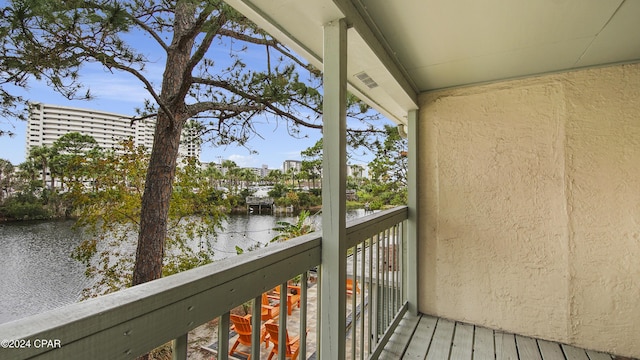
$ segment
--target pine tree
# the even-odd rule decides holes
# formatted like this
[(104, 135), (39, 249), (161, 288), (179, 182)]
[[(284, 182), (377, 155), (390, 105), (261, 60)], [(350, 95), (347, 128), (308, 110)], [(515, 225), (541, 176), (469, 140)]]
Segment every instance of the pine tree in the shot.
[[(92, 98), (91, 92), (82, 85), (82, 66), (92, 62), (100, 65), (110, 72), (124, 72), (140, 83), (149, 94), (149, 98), (133, 121), (154, 117), (156, 121), (155, 135), (141, 204), (140, 227), (132, 284), (138, 284), (161, 277), (170, 202), (176, 169), (181, 132), (188, 119), (197, 119), (202, 137), (216, 145), (235, 143), (244, 144), (255, 132), (253, 121), (258, 118), (285, 121), (291, 133), (297, 133), (300, 126), (320, 129), (321, 106), (320, 73), (222, 1), (216, 0), (70, 0), (15, 0), (1, 10), (0, 33), (3, 49), (0, 55), (0, 85), (9, 84), (24, 86), (30, 77), (47, 81), (50, 86), (68, 98)], [(241, 56), (246, 48), (261, 48), (265, 55), (261, 66), (248, 66)], [(154, 84), (147, 70), (148, 65), (158, 59), (165, 60), (161, 84)], [(364, 119), (375, 117), (350, 96), (351, 115)], [(145, 52), (127, 39), (143, 36), (156, 47), (154, 51)], [(8, 104), (18, 100), (0, 87), (0, 93)], [(222, 52), (211, 50), (217, 46), (225, 46), (224, 58), (220, 58)], [(358, 134), (365, 133), (369, 128), (352, 132)]]

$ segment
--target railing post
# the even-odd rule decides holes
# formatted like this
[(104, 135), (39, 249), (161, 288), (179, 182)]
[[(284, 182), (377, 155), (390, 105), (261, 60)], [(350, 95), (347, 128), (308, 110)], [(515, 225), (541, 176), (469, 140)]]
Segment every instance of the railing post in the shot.
[(374, 317), (373, 312), (377, 305), (377, 300), (375, 300), (375, 295), (377, 293), (374, 287), (373, 275), (374, 273), (374, 256), (373, 258), (376, 235), (375, 235), (370, 238), (369, 251), (368, 284), (369, 293), (368, 316), (369, 331), (368, 342), (368, 353), (370, 354), (373, 350), (375, 343), (372, 334), (376, 333), (375, 332)]
[(367, 246), (366, 243), (367, 239), (364, 239), (361, 244), (361, 260), (360, 283), (361, 285), (360, 302), (362, 305), (360, 313), (360, 355), (361, 353), (360, 359), (364, 360), (365, 355), (366, 351), (365, 333), (366, 311), (365, 313), (366, 308), (365, 304), (366, 298), (365, 299), (366, 285), (366, 250)]
[(187, 360), (188, 338), (188, 334), (186, 333), (178, 338), (177, 338), (172, 341), (172, 360)]
[(300, 309), (300, 353), (299, 358), (305, 360), (307, 359), (306, 355), (307, 351), (307, 320), (308, 312), (307, 308), (308, 275), (308, 270), (301, 274), (301, 295), (300, 302), (301, 300)]
[(417, 222), (418, 200), (418, 189), (417, 174), (418, 168), (417, 164), (418, 148), (418, 110), (411, 110), (408, 114), (408, 131), (407, 135), (408, 143), (408, 176), (407, 180), (408, 184), (408, 209), (407, 232), (406, 265), (406, 290), (408, 305), (408, 310), (412, 315), (417, 315), (418, 311), (418, 268), (417, 263), (418, 253)]
[(278, 360), (285, 360), (286, 350), (287, 319), (288, 304), (287, 300), (288, 294), (288, 285), (286, 281), (280, 285), (279, 304), (280, 308), (280, 312), (278, 318), (278, 325), (279, 329), (278, 334)]
[(218, 354), (217, 359), (228, 359), (229, 345), (229, 335), (230, 317), (230, 313), (228, 312), (220, 316), (218, 326)]
[(350, 327), (351, 333), (351, 359), (356, 359), (357, 337), (356, 338), (357, 322), (357, 291), (356, 293), (357, 285), (357, 274), (358, 248), (358, 244), (352, 248), (354, 253), (351, 255), (352, 261), (352, 275), (351, 282), (352, 280), (351, 301), (351, 323)]
[(323, 111), (323, 181), (322, 202), (323, 206), (322, 219), (322, 273), (321, 310), (320, 359), (341, 360), (345, 358), (346, 336), (346, 204), (346, 61), (347, 26), (344, 18), (330, 22), (324, 26), (323, 82), (324, 88)]
[(252, 314), (251, 322), (252, 326), (252, 333), (251, 337), (252, 339), (251, 343), (254, 344), (251, 349), (251, 357), (254, 359), (260, 359), (261, 341), (260, 343), (261, 335), (261, 322), (262, 300), (262, 294), (253, 299)]

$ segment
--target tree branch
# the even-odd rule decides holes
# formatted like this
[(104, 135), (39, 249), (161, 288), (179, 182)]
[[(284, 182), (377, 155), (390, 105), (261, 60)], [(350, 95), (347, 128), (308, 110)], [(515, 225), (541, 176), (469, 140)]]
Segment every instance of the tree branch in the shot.
[(232, 86), (226, 81), (217, 81), (217, 80), (201, 78), (198, 77), (193, 79), (195, 84), (196, 83), (219, 87), (232, 93), (259, 104), (261, 104), (265, 107), (264, 111), (269, 111), (276, 115), (290, 120), (296, 123), (310, 128), (321, 129), (322, 125), (310, 123), (299, 118), (276, 107), (273, 103), (262, 98), (248, 93)]
[(237, 105), (225, 103), (213, 102), (200, 102), (186, 106), (189, 117), (193, 117), (200, 113), (208, 111), (226, 111), (233, 112), (237, 114), (250, 111), (258, 110), (262, 111), (265, 107), (261, 104), (251, 105)]
[[(201, 61), (209, 49), (212, 42), (219, 30), (226, 21), (226, 17), (222, 14), (218, 15), (214, 21), (210, 20), (206, 35), (189, 61), (186, 66), (183, 73), (183, 79), (191, 79), (193, 70), (197, 64)], [(191, 85), (191, 81), (183, 81), (182, 85), (179, 91), (180, 94), (187, 94)], [(194, 30), (198, 30), (207, 24), (203, 23), (199, 23), (201, 19), (206, 19), (206, 16), (203, 16), (205, 11), (208, 10), (210, 14), (213, 9), (209, 10), (212, 7), (208, 7), (200, 16)]]
[(202, 59), (206, 53), (208, 51), (213, 40), (220, 30), (222, 26), (226, 21), (226, 17), (222, 14), (217, 17), (215, 21), (208, 21), (209, 25), (204, 38), (191, 58), (187, 65), (187, 69), (190, 74), (195, 67)]
[(138, 26), (146, 32), (162, 47), (165, 52), (168, 50), (168, 46), (156, 32), (150, 27), (145, 23), (139, 19), (135, 17), (131, 17), (132, 21), (134, 21), (136, 24)]
[[(168, 115), (172, 122), (174, 122), (175, 118), (173, 113), (154, 90), (152, 85), (144, 75), (137, 70), (125, 65), (121, 64), (110, 55), (101, 53), (91, 56), (108, 68), (115, 68), (130, 73), (143, 83), (149, 93), (164, 112)], [(91, 53), (91, 50), (83, 47), (85, 46), (79, 43), (79, 47), (89, 54)]]
[(283, 47), (280, 43), (275, 40), (266, 38), (259, 38), (250, 36), (246, 34), (228, 29), (221, 29), (219, 32), (220, 35), (229, 37), (233, 38), (250, 43), (259, 45), (263, 45), (271, 47), (275, 49), (280, 53), (290, 59), (303, 68), (315, 75), (318, 76), (321, 74), (320, 70), (314, 67), (313, 65), (302, 62), (299, 58), (290, 52), (287, 48)]

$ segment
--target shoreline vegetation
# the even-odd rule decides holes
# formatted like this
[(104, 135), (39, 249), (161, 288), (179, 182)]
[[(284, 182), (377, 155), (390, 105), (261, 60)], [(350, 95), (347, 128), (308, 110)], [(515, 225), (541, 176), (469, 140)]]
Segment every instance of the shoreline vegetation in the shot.
[[(0, 224), (7, 223), (13, 223), (31, 221), (45, 221), (68, 220), (74, 220), (78, 218), (77, 216), (65, 214), (52, 215), (48, 216), (39, 216), (33, 217), (26, 215), (22, 218), (8, 217), (0, 214)], [(314, 206), (300, 207), (295, 207), (292, 212), (287, 206), (275, 206), (274, 211), (266, 211), (264, 215), (281, 215), (286, 214), (294, 216), (298, 215), (302, 211), (308, 211), (313, 214), (314, 214), (322, 210), (322, 205), (312, 205)], [(238, 206), (226, 211), (227, 214), (239, 215), (249, 213), (246, 206)], [(353, 209), (364, 208), (363, 204), (352, 202), (348, 209)]]
[[(67, 220), (75, 220), (79, 217), (58, 206), (52, 206), (58, 213), (54, 213), (48, 209), (49, 206), (36, 203), (24, 203), (22, 206), (24, 210), (20, 211), (25, 215), (18, 217), (11, 217), (0, 213), (0, 224), (5, 223), (21, 222), (26, 221), (44, 221)], [(264, 212), (268, 215), (281, 215), (286, 214), (296, 216), (303, 211), (309, 211), (312, 215), (319, 212), (323, 209), (321, 204), (302, 206), (282, 205), (276, 205), (271, 209)], [(250, 213), (246, 205), (239, 205), (232, 208), (224, 210), (224, 213), (237, 215), (241, 214)], [(347, 201), (347, 210), (367, 208), (367, 202), (355, 201)]]
[[(83, 293), (84, 298), (98, 296), (134, 285), (131, 275), (129, 238), (145, 231), (138, 229), (149, 155), (144, 148), (136, 148), (131, 140), (123, 141), (118, 149), (104, 150), (94, 146), (94, 142), (77, 133), (70, 133), (60, 138), (54, 147), (31, 149), (28, 160), (16, 167), (0, 158), (0, 222), (74, 220), (77, 226), (86, 228), (88, 236), (70, 255), (86, 267), (85, 275), (96, 280)], [(204, 166), (195, 158), (185, 158), (177, 169), (170, 197), (169, 220), (174, 222), (163, 260), (162, 277), (212, 262), (214, 250), (206, 239), (220, 231), (225, 215), (251, 213), (246, 203), (248, 197), (272, 198), (275, 207), (261, 213), (279, 216), (298, 217), (298, 221), (279, 220), (276, 230), (280, 241), (295, 237), (308, 230), (303, 219), (310, 214), (317, 215), (322, 209), (322, 179), (320, 175), (321, 152), (304, 152), (300, 169), (273, 170), (260, 179), (253, 170), (240, 168), (231, 160)], [(368, 164), (368, 172), (363, 166), (351, 165), (352, 173), (346, 179), (346, 209), (376, 210), (407, 203), (406, 171), (406, 141), (400, 138), (396, 127), (386, 127), (387, 136), (383, 141), (375, 141), (376, 158)], [(202, 354), (199, 350), (200, 341), (208, 342), (217, 330), (214, 320), (194, 330), (197, 334), (189, 335), (190, 358), (199, 359)], [(164, 346), (153, 359), (167, 359), (167, 350)], [(126, 252), (103, 251), (121, 246)], [(198, 246), (188, 246), (197, 238)], [(252, 216), (262, 216), (255, 209)], [(246, 251), (236, 246), (236, 253)], [(313, 148), (321, 149), (320, 142)]]
[[(132, 139), (124, 140), (111, 150), (100, 149), (92, 137), (73, 132), (62, 136), (50, 147), (44, 146), (31, 149), (26, 162), (15, 166), (5, 159), (0, 159), (0, 222), (31, 220), (77, 219), (85, 218), (89, 221), (125, 217), (132, 222), (141, 216), (141, 207), (149, 158), (147, 150), (134, 144)], [(202, 164), (197, 158), (185, 157), (177, 168), (171, 194), (170, 216), (182, 218), (191, 214), (206, 220), (212, 216), (215, 223), (220, 215), (247, 212), (246, 197), (272, 198), (277, 209), (276, 214), (289, 212), (295, 214), (305, 209), (313, 213), (321, 207), (322, 178), (320, 174), (322, 161), (322, 139), (312, 147), (300, 153), (303, 159), (298, 168), (293, 167), (287, 170), (271, 170), (260, 178), (253, 169), (240, 167), (232, 160)], [(406, 153), (406, 139), (401, 138), (396, 127), (385, 126), (385, 135), (371, 145), (376, 156), (367, 166), (351, 165), (346, 185), (347, 208), (367, 207), (372, 211), (388, 206), (407, 204), (406, 179), (407, 168)]]

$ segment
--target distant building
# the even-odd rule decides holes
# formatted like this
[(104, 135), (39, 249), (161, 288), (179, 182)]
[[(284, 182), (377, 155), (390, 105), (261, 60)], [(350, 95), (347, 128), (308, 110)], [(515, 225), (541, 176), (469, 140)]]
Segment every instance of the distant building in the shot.
[(262, 168), (261, 168), (249, 167), (251, 168), (246, 168), (252, 171), (258, 179), (262, 178), (263, 177), (262, 172)]
[(268, 176), (269, 172), (273, 169), (269, 169), (267, 165), (261, 165), (263, 166), (259, 168), (251, 167), (245, 168), (243, 169), (248, 169), (252, 171), (256, 176), (258, 179), (262, 179)]
[(268, 165), (263, 164), (261, 168), (261, 172), (260, 177), (262, 178), (267, 177), (270, 171), (270, 168), (269, 170)]
[(259, 168), (247, 168), (254, 172), (258, 179), (261, 179), (267, 177), (269, 173), (272, 169), (270, 169), (269, 170), (268, 165), (263, 165)]
[(368, 175), (368, 167), (359, 165), (347, 165), (347, 176), (349, 176), (357, 178), (366, 178)]
[(285, 160), (283, 163), (283, 173), (287, 173), (290, 169), (294, 169), (296, 171), (300, 171), (302, 162), (298, 160)]
[[(155, 119), (131, 122), (131, 116), (101, 111), (38, 103), (30, 103), (27, 130), (26, 147), (27, 155), (32, 147), (39, 146), (51, 146), (61, 136), (71, 132), (76, 132), (93, 137), (102, 149), (115, 149), (120, 141), (132, 138), (136, 147), (141, 145), (150, 150), (152, 147), (155, 128)], [(196, 130), (187, 126), (184, 131), (179, 151), (180, 156), (192, 156), (200, 159), (200, 141), (197, 135)]]

